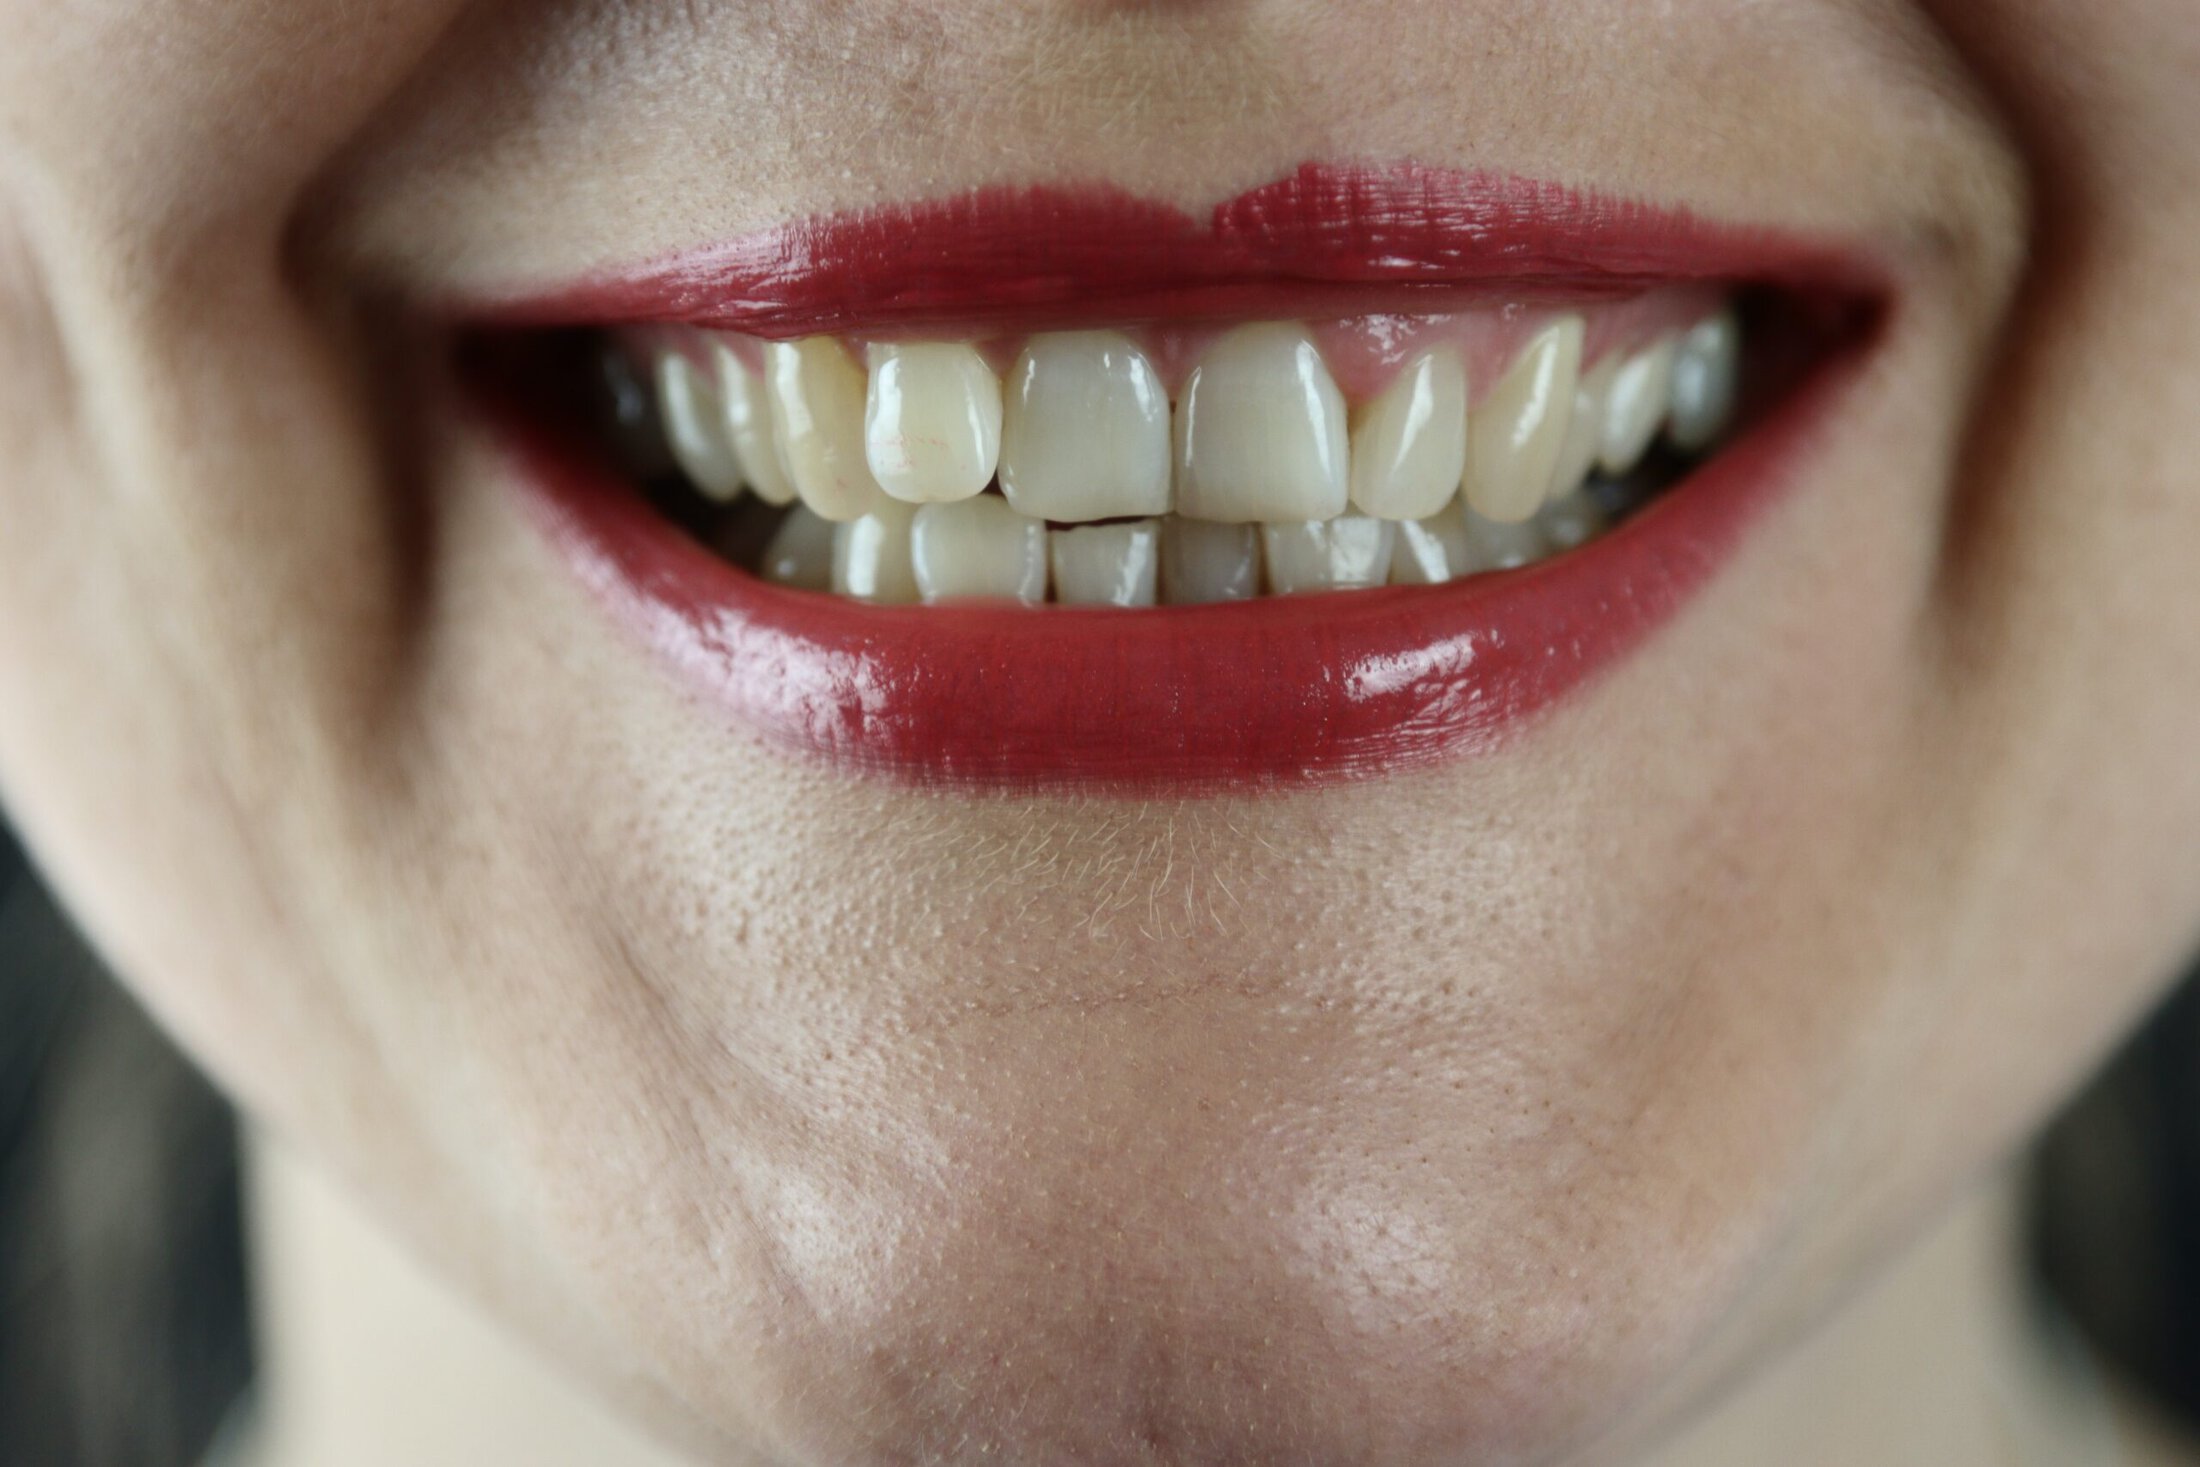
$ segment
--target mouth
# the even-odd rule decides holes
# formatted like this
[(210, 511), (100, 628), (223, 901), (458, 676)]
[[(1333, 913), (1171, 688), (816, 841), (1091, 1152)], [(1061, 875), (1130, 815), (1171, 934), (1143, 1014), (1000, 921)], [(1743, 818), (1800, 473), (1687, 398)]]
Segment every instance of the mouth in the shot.
[(771, 744), (847, 767), (934, 784), (1146, 790), (1300, 785), (1383, 773), (1495, 749), (1669, 622), (1731, 556), (1762, 509), (1792, 484), (1876, 337), (1890, 291), (1866, 251), (1478, 174), (1311, 166), (1198, 217), (1108, 190), (1027, 188), (803, 222), (647, 266), (458, 311), (461, 374), (530, 514), (593, 595), (708, 704)]

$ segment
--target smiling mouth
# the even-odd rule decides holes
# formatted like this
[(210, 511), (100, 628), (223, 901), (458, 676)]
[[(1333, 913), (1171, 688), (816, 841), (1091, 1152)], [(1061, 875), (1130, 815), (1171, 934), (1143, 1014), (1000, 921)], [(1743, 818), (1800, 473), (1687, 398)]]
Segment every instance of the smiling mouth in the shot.
[(1478, 175), (1309, 166), (1198, 219), (1107, 191), (1010, 190), (791, 226), (646, 268), (464, 313), (462, 365), (537, 517), (598, 597), (719, 705), (769, 741), (860, 767), (948, 783), (1186, 788), (1286, 784), (1378, 773), (1493, 746), (1677, 612), (1784, 483), (1876, 333), (1885, 287), (1859, 253)]

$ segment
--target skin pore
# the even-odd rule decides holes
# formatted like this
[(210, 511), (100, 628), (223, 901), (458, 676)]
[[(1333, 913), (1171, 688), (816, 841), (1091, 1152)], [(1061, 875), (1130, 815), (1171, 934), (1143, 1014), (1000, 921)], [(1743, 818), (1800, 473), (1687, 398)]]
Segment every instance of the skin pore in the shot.
[[(2188, 124), (2200, 30), (2179, 0), (1564, 4), (847, 0), (834, 4), (115, 4), (0, 4), (0, 354), (0, 796), (103, 951), (252, 1115), (342, 1179), (390, 1232), (668, 1443), (725, 1462), (1639, 1462), (1675, 1421), (1840, 1299), (2012, 1150), (2171, 977), (2200, 934), (2200, 609), (2188, 573), (2200, 532), (2200, 135)], [(1198, 210), (1317, 157), (1411, 159), (1537, 177), (1854, 242), (1891, 264), (1898, 296), (1885, 337), (1776, 510), (1675, 625), (1498, 754), (1314, 792), (1145, 801), (928, 791), (845, 775), (767, 749), (692, 704), (607, 623), (535, 535), (451, 395), (422, 302), (571, 276), (790, 218), (1016, 179), (1099, 179)]]

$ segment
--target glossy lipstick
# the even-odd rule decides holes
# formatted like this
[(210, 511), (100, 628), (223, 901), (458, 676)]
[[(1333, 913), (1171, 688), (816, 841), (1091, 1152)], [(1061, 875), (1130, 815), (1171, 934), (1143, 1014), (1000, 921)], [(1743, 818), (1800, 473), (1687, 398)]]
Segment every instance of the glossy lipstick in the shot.
[(1686, 280), (1776, 285), (1811, 303), (1827, 344), (1798, 386), (1693, 476), (1588, 546), (1530, 567), (1440, 585), (1153, 609), (886, 607), (768, 585), (721, 560), (659, 515), (588, 446), (527, 411), (491, 374), (471, 373), (530, 513), (598, 601), (708, 702), (774, 744), (850, 767), (933, 783), (1137, 790), (1266, 787), (1362, 777), (1495, 747), (1666, 623), (1723, 563), (1761, 509), (1790, 483), (1866, 346), (1885, 277), (1858, 251), (1515, 180), (1414, 168), (1309, 167), (1217, 207), (1207, 220), (1108, 190), (1012, 189), (797, 223), (622, 273), (469, 309), (466, 324), (491, 329), (683, 321), (773, 337), (942, 323), (1053, 324), (1224, 315), (1311, 317), (1386, 309), (1453, 309), (1463, 296), (1589, 298)]

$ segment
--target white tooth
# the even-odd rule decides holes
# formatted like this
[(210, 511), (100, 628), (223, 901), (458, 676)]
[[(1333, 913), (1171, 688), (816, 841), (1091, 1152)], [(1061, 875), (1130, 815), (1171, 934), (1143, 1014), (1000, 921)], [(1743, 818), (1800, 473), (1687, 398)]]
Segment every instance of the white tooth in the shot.
[(715, 345), (717, 387), (723, 404), (723, 423), (747, 484), (766, 503), (781, 506), (792, 502), (796, 496), (773, 431), (772, 416), (762, 380), (757, 373), (751, 371), (722, 343)]
[(892, 497), (914, 503), (955, 501), (977, 495), (993, 478), (1001, 443), (1002, 399), (1000, 380), (976, 349), (959, 342), (874, 343), (868, 348), (869, 382), (864, 424), (867, 465), (877, 482)]
[(832, 337), (812, 337), (800, 341), (770, 343), (767, 347), (767, 389), (779, 451), (800, 498), (823, 518), (840, 522), (852, 520), (874, 508), (882, 494), (866, 463), (864, 424), (866, 385), (864, 373)]
[(1058, 522), (1162, 514), (1170, 509), (1171, 461), (1169, 399), (1151, 362), (1129, 339), (1114, 332), (1047, 333), (1030, 339), (1011, 372), (1006, 386), (999, 468), (1000, 487), (1010, 504), (1026, 515)]
[(1158, 521), (1149, 520), (1049, 531), (1049, 542), (1055, 597), (1060, 603), (1143, 607), (1155, 604), (1159, 542)]
[(1585, 322), (1577, 315), (1564, 315), (1537, 335), (1469, 417), (1469, 461), (1464, 488), (1470, 506), (1492, 520), (1514, 524), (1531, 516), (1546, 497), (1565, 440), (1578, 377)]
[(1608, 393), (1599, 464), (1607, 474), (1623, 474), (1634, 468), (1662, 425), (1671, 400), (1671, 383), (1675, 352), (1674, 339), (1668, 336), (1627, 358), (1616, 371)]
[(1047, 533), (1044, 521), (1019, 514), (999, 497), (981, 496), (952, 503), (925, 505), (915, 512), (910, 545), (915, 578), (924, 602), (969, 598), (1011, 599), (1034, 605), (1045, 600), (1047, 588)]
[(1472, 558), (1480, 567), (1488, 569), (1509, 569), (1529, 564), (1545, 557), (1551, 549), (1541, 527), (1534, 519), (1512, 523), (1492, 520), (1470, 509), (1464, 516), (1466, 532), (1472, 547)]
[(1284, 524), (1264, 524), (1261, 529), (1270, 591), (1278, 594), (1381, 586), (1388, 579), (1397, 526), (1395, 522), (1356, 515), (1344, 515), (1329, 520)]
[(1466, 458), (1467, 382), (1459, 356), (1447, 349), (1418, 356), (1393, 382), (1355, 414), (1350, 441), (1352, 505), (1371, 515), (1394, 520), (1417, 520), (1433, 514), (1459, 489)]
[(1311, 338), (1302, 328), (1285, 322), (1241, 326), (1216, 340), (1189, 377), (1176, 415), (1177, 507), (1179, 514), (1219, 522), (1322, 520), (1344, 513), (1348, 488), (1348, 440), (1344, 400)]
[(882, 500), (871, 512), (834, 528), (831, 587), (836, 593), (882, 604), (911, 604), (921, 599), (912, 562), (912, 525), (915, 508), (894, 500)]
[(1249, 524), (1224, 524), (1172, 516), (1162, 522), (1161, 572), (1162, 598), (1168, 604), (1197, 604), (1248, 599), (1258, 595), (1260, 579), (1260, 539), (1257, 527)]
[(1584, 375), (1577, 386), (1565, 441), (1554, 471), (1550, 495), (1554, 500), (1579, 489), (1594, 466), (1601, 446), (1611, 383), (1618, 369), (1618, 359), (1609, 353)]
[(680, 351), (666, 349), (658, 357), (656, 374), (658, 394), (667, 441), (676, 463), (702, 494), (719, 502), (735, 498), (742, 484), (740, 467), (723, 427), (722, 404), (710, 378)]
[(797, 504), (788, 513), (767, 547), (761, 569), (764, 579), (799, 589), (820, 591), (831, 590), (834, 553), (834, 525), (804, 506)]
[(1676, 448), (1692, 453), (1709, 445), (1729, 424), (1737, 394), (1740, 360), (1740, 326), (1729, 308), (1697, 324), (1683, 338), (1675, 357), (1672, 379), (1672, 413), (1667, 433)]
[(1479, 547), (1468, 530), (1466, 505), (1457, 497), (1434, 515), (1420, 520), (1400, 522), (1390, 568), (1390, 583), (1400, 585), (1440, 584), (1485, 568)]
[(1608, 526), (1609, 520), (1604, 510), (1587, 490), (1578, 488), (1572, 492), (1547, 504), (1532, 522), (1541, 532), (1548, 547), (1555, 552), (1573, 549), (1602, 533)]

